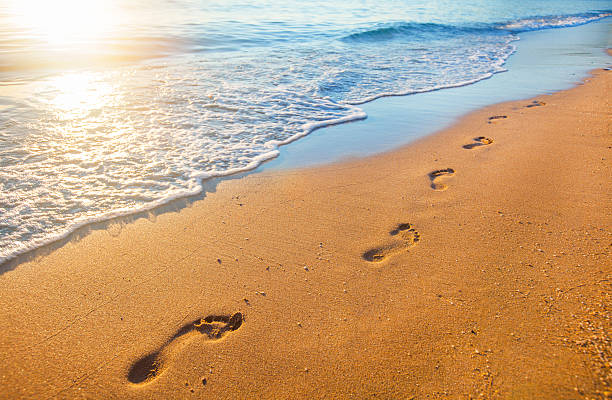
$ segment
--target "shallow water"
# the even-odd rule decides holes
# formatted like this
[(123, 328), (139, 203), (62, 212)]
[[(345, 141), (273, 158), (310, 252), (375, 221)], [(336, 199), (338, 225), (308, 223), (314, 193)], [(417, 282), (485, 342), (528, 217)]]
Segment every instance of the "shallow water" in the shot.
[(606, 53), (612, 33), (612, 21), (606, 20), (571, 28), (528, 32), (521, 35), (521, 40), (517, 44), (517, 50), (504, 65), (509, 71), (471, 85), (419, 94), (413, 96), (385, 97), (359, 107), (368, 114), (368, 119), (348, 124), (337, 125), (316, 131), (289, 146), (283, 146), (278, 157), (260, 166), (257, 171), (307, 167), (385, 152), (407, 144), (451, 125), (461, 116), (486, 106), (500, 102), (526, 99), (568, 89), (579, 83), (592, 69), (612, 66), (612, 59)]
[(363, 1), (357, 6), (339, 2), (264, 1), (253, 4), (237, 1), (90, 1), (60, 0), (50, 3), (37, 0), (11, 0), (0, 5), (0, 261), (61, 236), (87, 222), (149, 208), (201, 190), (200, 180), (247, 169), (278, 155), (278, 146), (303, 136), (318, 127), (367, 117), (361, 104), (382, 95), (416, 93), (474, 83), (505, 70), (504, 66), (522, 32), (583, 24), (610, 16), (609, 1), (549, 1), (543, 2), (471, 1), (461, 2)]

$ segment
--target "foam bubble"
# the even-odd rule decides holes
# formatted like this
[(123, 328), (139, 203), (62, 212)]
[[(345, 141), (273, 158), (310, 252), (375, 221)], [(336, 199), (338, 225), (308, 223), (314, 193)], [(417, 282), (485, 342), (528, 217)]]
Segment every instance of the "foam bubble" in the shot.
[(571, 15), (542, 16), (520, 19), (500, 25), (499, 28), (500, 29), (516, 32), (521, 32), (545, 29), (569, 27), (578, 26), (612, 16), (612, 12), (593, 12), (591, 13), (587, 13)]
[[(366, 114), (357, 106), (383, 96), (405, 95), (468, 85), (504, 71), (503, 65), (514, 49), (515, 31), (581, 23), (611, 14), (593, 16), (525, 19), (506, 24), (501, 28), (427, 24), (429, 31), (418, 35), (420, 24), (365, 27), (356, 30), (367, 34), (358, 36), (332, 30), (325, 38), (306, 43), (300, 40), (291, 41), (281, 26), (275, 46), (264, 46), (265, 41), (251, 39), (249, 43), (257, 51), (223, 52), (193, 52), (98, 70), (81, 70), (60, 73), (50, 72), (45, 77), (25, 80), (3, 76), (0, 124), (0, 263), (29, 250), (63, 238), (83, 225), (154, 208), (173, 200), (201, 192), (203, 180), (250, 170), (279, 154), (279, 147), (298, 139), (322, 127), (366, 118)], [(231, 45), (238, 43), (233, 35)]]

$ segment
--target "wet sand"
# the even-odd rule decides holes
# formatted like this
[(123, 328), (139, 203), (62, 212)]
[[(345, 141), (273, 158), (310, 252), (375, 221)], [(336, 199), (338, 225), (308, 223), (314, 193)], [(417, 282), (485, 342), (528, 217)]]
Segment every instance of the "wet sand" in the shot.
[(0, 398), (228, 398), (539, 399), (610, 398), (611, 370), (610, 314), (612, 271), (612, 187), (611, 72), (599, 70), (581, 86), (552, 95), (491, 106), (464, 117), (451, 128), (390, 153), (311, 169), (259, 173), (219, 183), (205, 198), (184, 209), (123, 225), (117, 223), (0, 274)]

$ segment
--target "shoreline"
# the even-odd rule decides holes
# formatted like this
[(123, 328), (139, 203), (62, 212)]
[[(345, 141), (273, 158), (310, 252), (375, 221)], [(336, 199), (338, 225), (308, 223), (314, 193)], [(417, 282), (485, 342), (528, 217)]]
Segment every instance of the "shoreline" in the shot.
[[(329, 155), (324, 156), (322, 160), (313, 164), (303, 157), (317, 157), (313, 152), (312, 145), (304, 144), (313, 138), (315, 132), (322, 128), (327, 128), (323, 132), (334, 141), (334, 133), (330, 129), (340, 125), (345, 135), (355, 129), (362, 131), (381, 129), (380, 125), (365, 124), (360, 127), (349, 124), (368, 117), (363, 110), (350, 116), (347, 120), (331, 120), (313, 124), (305, 124), (303, 130), (283, 142), (275, 143), (276, 148), (258, 157), (246, 167), (214, 174), (204, 173), (196, 178), (199, 182), (196, 190), (167, 198), (157, 200), (138, 209), (120, 209), (85, 220), (73, 223), (65, 230), (54, 234), (43, 240), (38, 240), (29, 244), (15, 254), (0, 259), (0, 274), (13, 269), (21, 263), (46, 254), (70, 242), (79, 240), (93, 230), (105, 229), (114, 224), (124, 225), (141, 218), (154, 218), (168, 210), (172, 211), (189, 206), (193, 202), (206, 198), (206, 187), (212, 187), (226, 179), (233, 180), (254, 173), (258, 173), (271, 169), (299, 169), (339, 162), (345, 160), (387, 153), (428, 135), (434, 134), (474, 111), (486, 106), (494, 105), (508, 100), (500, 100), (497, 96), (493, 96), (490, 103), (482, 102), (447, 116), (443, 114), (437, 118), (442, 121), (434, 125), (426, 121), (426, 127), (422, 129), (425, 133), (414, 136), (413, 131), (408, 134), (409, 140), (395, 138), (390, 141), (396, 144), (390, 148), (374, 146), (375, 150), (361, 154), (354, 154), (354, 149), (348, 148), (348, 156), (336, 156), (329, 159)], [(479, 79), (467, 85), (463, 83), (456, 87), (428, 90), (424, 93), (416, 92), (410, 95), (400, 94), (387, 94), (376, 97), (377, 105), (372, 105), (373, 98), (366, 105), (372, 108), (372, 117), (376, 119), (392, 119), (392, 115), (380, 115), (380, 109), (389, 108), (397, 111), (398, 104), (401, 108), (401, 99), (406, 99), (415, 95), (426, 95), (441, 91), (446, 94), (447, 89), (451, 91), (461, 88), (473, 88), (495, 76), (498, 72), (491, 76)], [(522, 96), (517, 93), (508, 96), (510, 101), (525, 99), (533, 96)], [(288, 151), (292, 157), (302, 161), (286, 163), (284, 154)], [(502, 81), (518, 78), (506, 70)], [(358, 136), (357, 141), (364, 140), (368, 148), (372, 145), (371, 139)], [(289, 149), (285, 148), (286, 144), (294, 143), (297, 139), (301, 139), (297, 147)], [(400, 98), (400, 103), (396, 104), (382, 101), (391, 98)], [(302, 150), (294, 151), (304, 145), (311, 148), (308, 153), (302, 154)], [(326, 147), (320, 141), (314, 140), (315, 148)], [(543, 34), (546, 32), (537, 31), (525, 33), (529, 35)], [(413, 102), (405, 102), (404, 108), (414, 107)], [(506, 84), (500, 83), (496, 89), (503, 91)], [(576, 27), (553, 29), (559, 31), (576, 29)], [(405, 118), (415, 118), (422, 123), (418, 115), (410, 115)], [(458, 101), (462, 101), (462, 95), (453, 95)], [(490, 90), (477, 97), (488, 97)], [(589, 23), (591, 29), (601, 21)], [(583, 72), (583, 79), (589, 76), (588, 72)], [(391, 125), (393, 130), (399, 131), (403, 130)], [(468, 101), (475, 101), (464, 94)], [(422, 101), (431, 102), (425, 96)], [(529, 36), (528, 42), (532, 42), (533, 38)], [(524, 93), (533, 92), (533, 88)], [(517, 66), (521, 68), (522, 60)], [(495, 91), (495, 85), (491, 88)]]
[[(92, 230), (105, 228), (116, 223), (122, 224), (129, 223), (140, 218), (154, 218), (165, 210), (172, 210), (186, 206), (193, 201), (196, 201), (205, 197), (206, 193), (202, 186), (215, 186), (206, 182), (217, 182), (224, 179), (235, 179), (253, 173), (258, 173), (269, 168), (301, 168), (300, 162), (304, 163), (305, 168), (311, 166), (309, 161), (304, 162), (304, 154), (300, 154), (300, 150), (292, 156), (301, 161), (290, 163), (288, 167), (284, 165), (283, 154), (288, 149), (278, 147), (308, 136), (307, 140), (312, 140), (313, 132), (323, 127), (327, 128), (324, 132), (335, 141), (330, 127), (347, 121), (331, 120), (316, 124), (305, 124), (303, 132), (298, 133), (282, 143), (276, 143), (276, 148), (254, 160), (251, 164), (239, 170), (225, 171), (217, 175), (215, 174), (209, 177), (201, 176), (197, 178), (200, 182), (196, 191), (158, 200), (144, 206), (137, 210), (127, 209), (121, 209), (71, 224), (66, 230), (54, 234), (43, 240), (38, 240), (29, 244), (25, 248), (18, 250), (18, 254), (7, 256), (0, 264), (0, 272), (11, 270), (20, 263), (48, 253), (73, 240), (78, 240)], [(468, 108), (448, 116), (442, 115), (437, 118), (443, 122), (436, 124), (429, 124), (422, 130), (428, 134), (434, 133), (442, 129), (446, 125), (450, 124), (472, 111)], [(374, 154), (382, 154), (404, 145), (407, 139), (400, 139), (396, 137), (390, 141), (397, 144), (390, 149), (383, 146), (380, 150), (376, 144)], [(380, 108), (390, 107), (390, 103), (386, 102), (375, 105), (372, 112), (376, 114), (375, 118), (380, 118)], [(362, 131), (381, 129), (379, 126), (366, 123), (359, 128)], [(351, 115), (349, 123), (366, 117), (364, 111)], [(363, 154), (353, 154), (353, 149), (348, 149), (349, 158), (363, 157)], [(372, 145), (371, 140), (360, 137), (356, 141), (363, 140), (368, 148)], [(509, 96), (512, 100), (526, 98), (515, 93)], [(347, 127), (345, 123), (342, 127), (346, 133), (353, 129), (353, 126)], [(500, 99), (494, 96), (489, 104), (497, 104)], [(391, 97), (407, 98), (406, 96), (392, 93)], [(303, 138), (295, 149), (299, 148), (306, 143)], [(342, 161), (341, 157), (337, 156), (330, 162)], [(490, 77), (477, 80), (476, 87), (479, 82), (487, 81)], [(439, 90), (437, 89), (427, 90), (428, 95)], [(324, 161), (330, 156), (325, 156), (321, 162), (325, 164), (331, 161)], [(316, 147), (325, 145), (315, 140)], [(478, 109), (482, 105), (474, 105), (471, 109)], [(391, 118), (391, 115), (383, 115), (382, 118)], [(591, 29), (601, 22), (594, 22)], [(497, 89), (503, 92), (503, 84)], [(403, 131), (395, 127), (391, 128), (395, 131)], [(305, 157), (313, 155), (311, 150)], [(528, 32), (527, 34), (538, 34), (538, 32)], [(405, 106), (410, 107), (412, 103), (408, 102)], [(575, 28), (562, 28), (561, 32), (565, 29), (577, 29)], [(407, 119), (416, 117), (414, 115), (410, 115)], [(423, 135), (416, 135), (417, 140)], [(397, 108), (391, 102), (391, 107)], [(501, 80), (508, 80), (507, 76)], [(292, 147), (289, 152), (295, 151)], [(408, 137), (415, 134), (411, 132)], [(276, 158), (280, 153), (282, 157)], [(479, 97), (487, 97), (486, 94)], [(426, 97), (422, 100), (427, 102)], [(471, 84), (466, 87), (475, 86)], [(365, 154), (366, 157), (372, 154)], [(340, 149), (344, 145), (340, 144)]]
[(583, 84), (566, 91), (486, 107), (463, 117), (452, 126), (393, 151), (371, 157), (298, 170), (266, 171), (216, 183), (203, 201), (125, 225), (113, 224), (0, 274), (1, 320), (0, 362), (7, 367), (0, 376), (1, 397), (194, 398), (214, 396), (220, 398), (328, 397), (385, 398), (606, 398), (611, 383), (609, 333), (610, 269), (611, 202), (610, 183), (609, 71), (597, 70)]

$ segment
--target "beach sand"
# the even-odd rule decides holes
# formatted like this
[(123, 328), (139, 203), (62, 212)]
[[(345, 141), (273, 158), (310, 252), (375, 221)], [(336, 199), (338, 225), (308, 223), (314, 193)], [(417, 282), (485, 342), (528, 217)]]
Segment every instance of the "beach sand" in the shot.
[(612, 268), (612, 194), (611, 71), (597, 70), (585, 83), (565, 92), (491, 106), (464, 117), (452, 127), (391, 153), (303, 170), (269, 171), (221, 181), (206, 197), (181, 210), (96, 230), (43, 256), (6, 268), (0, 278), (0, 398), (103, 398), (136, 399), (207, 398), (554, 399), (609, 398), (612, 390), (610, 324)]

